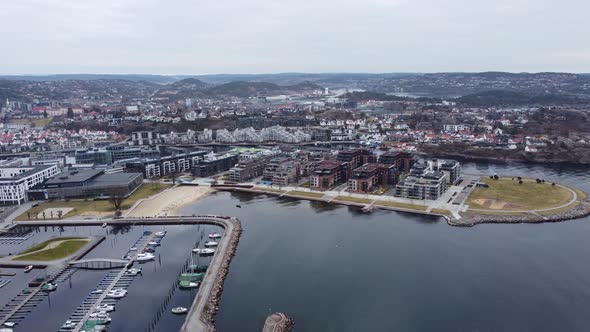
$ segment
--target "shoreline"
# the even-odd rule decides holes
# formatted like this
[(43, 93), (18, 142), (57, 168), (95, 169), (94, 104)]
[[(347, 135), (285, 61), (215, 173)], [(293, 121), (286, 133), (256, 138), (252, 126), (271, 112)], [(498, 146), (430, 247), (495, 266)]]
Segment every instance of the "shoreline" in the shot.
[[(372, 205), (373, 208), (401, 212), (440, 217), (444, 218), (449, 226), (458, 227), (472, 227), (481, 224), (517, 224), (521, 223), (536, 224), (554, 222), (552, 223), (561, 222), (583, 218), (590, 215), (590, 197), (586, 197), (585, 199), (581, 200), (579, 205), (572, 209), (565, 212), (552, 215), (538, 215), (534, 214), (520, 215), (495, 215), (477, 214), (473, 215), (465, 214), (461, 214), (461, 219), (457, 219), (451, 216), (444, 214), (397, 207), (377, 205)], [(367, 204), (332, 199), (328, 200), (320, 197), (313, 197), (290, 194), (286, 192), (279, 192), (261, 189), (255, 189), (251, 187), (220, 185), (215, 188), (224, 191), (233, 191), (246, 192), (255, 194), (272, 195), (280, 198), (282, 197), (335, 204), (362, 208), (366, 208)]]
[(125, 212), (125, 217), (135, 218), (138, 217), (154, 217), (170, 215), (180, 215), (180, 210), (186, 206), (205, 198), (214, 190), (210, 187), (177, 185), (153, 196), (145, 199), (139, 202)]

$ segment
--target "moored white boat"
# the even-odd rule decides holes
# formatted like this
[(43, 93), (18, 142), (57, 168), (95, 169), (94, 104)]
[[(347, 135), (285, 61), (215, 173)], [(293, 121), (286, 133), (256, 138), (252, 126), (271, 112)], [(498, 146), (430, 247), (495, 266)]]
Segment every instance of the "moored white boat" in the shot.
[(166, 235), (166, 232), (164, 231), (160, 231), (153, 234), (157, 237), (162, 237)]
[(127, 292), (126, 290), (122, 289), (113, 289), (107, 293), (106, 297), (111, 298), (122, 298), (126, 296)]
[(115, 307), (112, 305), (106, 304), (102, 304), (97, 307), (96, 306), (96, 310), (103, 312), (111, 312), (115, 310)]
[(42, 291), (49, 292), (56, 290), (57, 286), (56, 284), (49, 283), (45, 283), (41, 288)]
[(184, 307), (176, 307), (172, 309), (171, 312), (175, 314), (184, 314), (188, 312), (188, 309)]
[(215, 253), (215, 249), (207, 248), (202, 249), (200, 248), (196, 248), (192, 250), (194, 254), (195, 253), (201, 255), (210, 255)]
[(207, 236), (211, 239), (217, 239), (222, 237), (222, 235), (218, 233), (212, 233)]
[(209, 241), (205, 243), (205, 247), (216, 247), (218, 244), (218, 242), (213, 241)]
[(70, 320), (68, 320), (63, 324), (61, 328), (63, 329), (70, 330), (74, 329), (77, 325), (78, 324)]
[(149, 261), (154, 259), (155, 257), (155, 255), (151, 253), (140, 253), (139, 255), (138, 253), (136, 260), (139, 262)]
[(135, 276), (141, 273), (142, 271), (142, 269), (140, 268), (130, 268), (132, 269), (128, 269), (126, 272), (128, 275)]
[(26, 273), (30, 272), (33, 268), (33, 265), (28, 265), (30, 266), (26, 266), (24, 269), (25, 274)]
[(104, 290), (100, 289), (96, 289), (92, 291), (91, 294), (100, 294), (104, 292)]

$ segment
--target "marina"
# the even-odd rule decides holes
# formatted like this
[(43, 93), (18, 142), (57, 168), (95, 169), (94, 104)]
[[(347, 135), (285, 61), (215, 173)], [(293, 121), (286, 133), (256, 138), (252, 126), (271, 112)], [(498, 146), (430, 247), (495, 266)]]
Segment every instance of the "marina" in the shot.
[[(39, 288), (30, 290), (28, 294), (20, 294), (0, 311), (7, 322), (14, 322), (14, 331), (25, 331), (37, 328), (35, 320), (27, 316), (36, 316), (49, 309), (53, 313), (50, 320), (58, 331), (80, 331), (89, 320), (96, 325), (92, 315), (112, 307), (117, 310), (109, 312), (108, 320), (109, 330), (121, 325), (125, 326), (130, 323), (120, 315), (131, 309), (124, 303), (133, 302), (146, 295), (144, 291), (132, 290), (137, 287), (142, 288), (156, 281), (168, 280), (172, 289), (179, 289), (179, 278), (182, 273), (190, 273), (197, 270), (203, 275), (212, 257), (199, 257), (191, 255), (191, 249), (204, 243), (207, 235), (219, 229), (216, 223), (206, 222), (200, 225), (200, 221), (211, 218), (204, 218), (192, 225), (188, 222), (178, 220), (167, 224), (161, 220), (141, 220), (142, 225), (123, 226), (129, 230), (135, 229), (141, 232), (135, 240), (115, 241), (111, 234), (120, 225), (130, 225), (120, 220), (106, 228), (107, 234), (104, 241), (84, 257), (62, 265), (60, 271), (56, 271), (54, 278), (56, 286), (51, 285), (54, 290), (43, 293)], [(195, 292), (174, 292), (169, 292), (164, 303), (157, 301), (166, 307), (169, 317), (161, 314), (133, 324), (146, 324), (143, 329), (153, 330), (162, 321), (168, 325), (174, 322), (179, 326), (184, 322), (170, 317), (180, 317), (171, 312), (171, 305), (189, 307)], [(51, 295), (49, 302), (61, 302), (64, 295), (73, 291), (80, 294), (75, 284), (80, 285), (81, 276), (90, 273), (103, 276), (93, 285), (85, 282), (85, 295), (77, 297), (83, 301), (66, 315), (65, 310), (72, 305), (63, 306), (62, 314), (55, 314), (56, 307), (51, 305), (52, 310), (44, 306), (45, 300)], [(68, 226), (54, 230), (63, 234), (83, 232), (105, 232), (102, 223), (83, 227)], [(184, 254), (179, 257), (171, 252), (176, 251), (177, 247), (165, 245), (169, 236), (176, 245), (181, 235), (187, 241)], [(170, 275), (176, 268), (162, 268), (168, 261), (180, 268), (179, 272)], [(136, 260), (146, 254), (153, 255), (151, 259), (142, 264)], [(113, 245), (121, 250), (119, 258), (105, 258), (114, 256)], [(156, 249), (156, 253), (143, 252), (151, 248)], [(51, 230), (45, 225), (36, 225), (42, 229)], [(32, 231), (33, 234), (42, 235), (47, 233)], [(125, 238), (129, 238), (129, 231), (123, 234)], [(71, 285), (64, 289), (60, 284)], [(21, 304), (17, 309), (15, 303)], [(126, 256), (126, 261), (120, 258)], [(61, 317), (61, 322), (56, 322)]]

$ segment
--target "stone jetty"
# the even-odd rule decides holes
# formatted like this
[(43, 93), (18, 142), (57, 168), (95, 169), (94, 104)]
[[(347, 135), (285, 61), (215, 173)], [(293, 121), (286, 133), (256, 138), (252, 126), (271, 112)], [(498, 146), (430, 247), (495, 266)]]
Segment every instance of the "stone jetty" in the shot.
[(213, 286), (209, 294), (209, 297), (201, 314), (201, 320), (209, 325), (209, 331), (215, 331), (214, 322), (215, 315), (219, 308), (218, 306), (221, 296), (225, 279), (229, 271), (230, 264), (235, 254), (242, 231), (242, 227), (240, 222), (237, 218), (233, 218), (234, 224), (234, 229), (230, 236), (227, 249), (223, 254), (223, 258), (219, 269), (213, 283)]
[(262, 332), (287, 332), (292, 331), (294, 324), (294, 320), (287, 315), (283, 313), (274, 313), (269, 315), (265, 321), (265, 323)]

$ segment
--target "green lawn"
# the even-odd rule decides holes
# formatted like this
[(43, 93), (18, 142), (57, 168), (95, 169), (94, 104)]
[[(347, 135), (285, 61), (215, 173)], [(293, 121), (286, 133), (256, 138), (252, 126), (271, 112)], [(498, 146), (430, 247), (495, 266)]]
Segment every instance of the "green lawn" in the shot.
[(508, 210), (530, 210), (557, 207), (567, 203), (572, 199), (572, 194), (567, 189), (557, 186), (552, 186), (549, 182), (542, 184), (538, 184), (535, 180), (529, 179), (524, 179), (524, 184), (519, 184), (517, 180), (513, 180), (509, 178), (503, 178), (496, 180), (485, 178), (481, 181), (488, 184), (490, 188), (476, 188), (470, 196), (467, 203), (471, 208), (507, 211)]
[(368, 199), (347, 196), (339, 196), (335, 198), (335, 200), (347, 202), (350, 202), (364, 204), (369, 204), (373, 201), (369, 199)]
[[(79, 215), (86, 213), (107, 213), (115, 211), (113, 204), (107, 200), (71, 200), (69, 201), (53, 201), (40, 204), (30, 209), (16, 218), (17, 221), (22, 221), (35, 219), (35, 216), (39, 213), (48, 208), (72, 208), (74, 209), (62, 217), (66, 218)], [(170, 188), (173, 184), (149, 183), (145, 183), (134, 192), (123, 202), (121, 207), (123, 210), (131, 207), (137, 201), (151, 196), (166, 189)], [(28, 214), (30, 214), (30, 219)]]
[(286, 192), (286, 191), (278, 189), (270, 188), (255, 187), (254, 189), (261, 191), (270, 192), (281, 193), (281, 194)]
[(79, 250), (90, 241), (87, 239), (76, 239), (64, 240), (58, 238), (51, 242), (58, 241), (64, 241), (53, 248), (39, 251), (33, 253), (16, 256), (13, 260), (18, 261), (51, 261), (61, 259), (69, 256), (73, 254)]
[(286, 194), (288, 195), (292, 195), (309, 197), (316, 198), (320, 198), (324, 196), (324, 194), (322, 193), (307, 192), (301, 191), (291, 191)]
[(374, 204), (383, 206), (400, 208), (414, 210), (422, 211), (426, 211), (428, 207), (421, 205), (410, 204), (404, 203), (395, 202), (383, 201), (378, 201)]
[(34, 245), (26, 250), (19, 253), (17, 254), (19, 255), (23, 255), (32, 252), (37, 251), (44, 248), (48, 245), (53, 242), (67, 240), (84, 240), (87, 238), (75, 237), (58, 237), (60, 238), (55, 238), (47, 240), (38, 244)]

